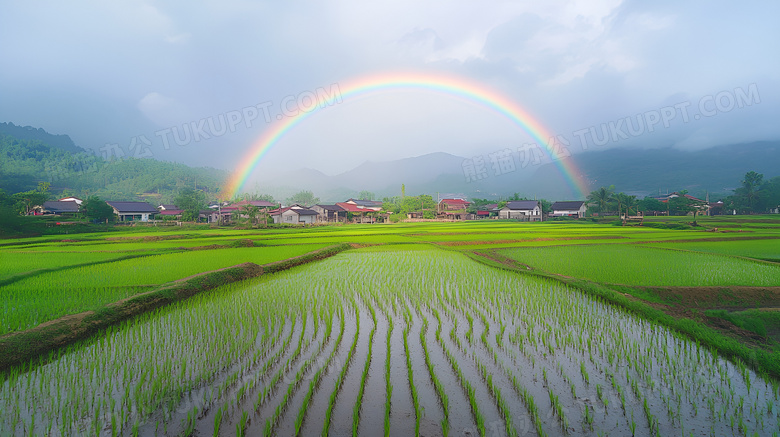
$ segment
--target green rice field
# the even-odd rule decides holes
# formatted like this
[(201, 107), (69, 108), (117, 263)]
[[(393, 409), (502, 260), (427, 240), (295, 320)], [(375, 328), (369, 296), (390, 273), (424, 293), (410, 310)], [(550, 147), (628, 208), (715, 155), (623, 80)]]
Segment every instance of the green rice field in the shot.
[(603, 433), (612, 435), (769, 434), (778, 428), (777, 387), (738, 362), (731, 362), (677, 334), (555, 282), (500, 271), (478, 264), (459, 254), (417, 247), (409, 251), (364, 249), (267, 277), (235, 284), (147, 314), (112, 328), (98, 337), (57, 353), (47, 365), (8, 373), (0, 391), (4, 433), (182, 435), (307, 435), (320, 434), (451, 435), (528, 434), (546, 435)]
[(629, 245), (585, 245), (576, 247), (563, 246), (536, 248), (504, 249), (500, 253), (528, 266), (563, 275), (586, 279), (599, 282), (649, 286), (719, 286), (740, 285), (763, 286), (780, 286), (780, 265), (775, 265), (719, 255), (687, 252)]
[[(3, 300), (0, 309), (0, 334), (26, 329), (61, 316), (86, 311), (140, 293), (157, 285), (205, 272), (248, 262), (263, 264), (282, 260), (307, 253), (323, 247), (323, 245), (312, 244), (277, 247), (260, 247), (225, 249), (158, 254), (112, 262), (86, 265), (30, 276), (4, 286), (0, 290)], [(71, 256), (67, 257), (60, 253), (35, 253), (40, 266), (48, 259), (75, 259)], [(108, 260), (114, 254), (109, 252)], [(5, 254), (10, 257), (17, 254)]]
[[(250, 262), (260, 265), (285, 260), (336, 244), (352, 243), (354, 247), (326, 259), (224, 285), (132, 317), (36, 359), (0, 371), (0, 435), (199, 436), (274, 435), (495, 436), (556, 435), (664, 436), (777, 435), (780, 430), (780, 373), (776, 373), (780, 347), (772, 338), (780, 323), (773, 293), (780, 295), (780, 266), (776, 261), (780, 230), (771, 217), (738, 220), (703, 218), (706, 228), (625, 227), (587, 222), (522, 223), (503, 221), (253, 229), (139, 228), (102, 233), (0, 240), (0, 340), (57, 318), (97, 308), (196, 274)], [(655, 309), (628, 302), (622, 293), (602, 294), (568, 284), (568, 278), (620, 286), (628, 294), (632, 287), (761, 288), (763, 307), (708, 308), (696, 318), (675, 322)], [(742, 343), (708, 324), (713, 323), (749, 333), (749, 343)], [(515, 260), (513, 266), (490, 263), (493, 255)]]

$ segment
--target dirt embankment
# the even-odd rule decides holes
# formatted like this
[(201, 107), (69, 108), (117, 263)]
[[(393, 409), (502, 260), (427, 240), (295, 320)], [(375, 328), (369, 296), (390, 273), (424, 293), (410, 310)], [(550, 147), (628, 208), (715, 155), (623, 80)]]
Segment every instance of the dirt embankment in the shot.
[(328, 247), (282, 261), (261, 265), (246, 263), (195, 275), (165, 284), (156, 289), (108, 304), (95, 310), (65, 316), (41, 324), (25, 331), (11, 333), (0, 337), (0, 370), (36, 358), (90, 336), (114, 324), (174, 302), (182, 300), (204, 291), (213, 289), (226, 284), (288, 269), (297, 266), (329, 257), (349, 248), (348, 243)]

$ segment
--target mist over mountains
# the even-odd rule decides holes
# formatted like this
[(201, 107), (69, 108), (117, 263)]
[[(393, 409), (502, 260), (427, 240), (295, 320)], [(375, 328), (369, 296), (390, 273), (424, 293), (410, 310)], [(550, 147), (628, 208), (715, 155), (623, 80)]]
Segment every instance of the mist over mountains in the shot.
[[(331, 176), (314, 169), (303, 169), (284, 172), (272, 177), (260, 178), (259, 186), (272, 192), (291, 193), (301, 189), (313, 190), (320, 198), (336, 200), (354, 195), (359, 190), (373, 191), (378, 197), (399, 195), (401, 184), (405, 184), (406, 194), (435, 193), (459, 194), (470, 197), (487, 198), (506, 197), (518, 192), (521, 196), (554, 199), (570, 199), (578, 197), (569, 185), (559, 166), (554, 163), (518, 168), (513, 172), (496, 175), (490, 161), (486, 162), (487, 176), (479, 181), (467, 182), (463, 167), (466, 158), (440, 152), (405, 159), (383, 162), (367, 162), (349, 171)], [(643, 197), (647, 195), (685, 189), (697, 196), (727, 196), (738, 186), (745, 173), (752, 170), (765, 174), (768, 178), (780, 174), (777, 164), (780, 160), (780, 142), (755, 142), (747, 144), (726, 145), (697, 151), (681, 151), (672, 147), (647, 149), (615, 149), (583, 152), (572, 157), (591, 190), (603, 186), (615, 185), (616, 190)]]
[[(558, 163), (549, 162), (541, 165), (517, 166), (514, 171), (499, 175), (486, 154), (483, 178), (469, 181), (463, 167), (468, 163), (466, 158), (443, 152), (438, 152), (398, 160), (375, 162), (368, 161), (346, 172), (329, 175), (319, 169), (281, 169), (274, 174), (255, 175), (256, 180), (243, 188), (248, 192), (273, 195), (276, 199), (284, 199), (301, 190), (310, 190), (324, 202), (342, 201), (364, 190), (372, 191), (379, 198), (400, 195), (402, 183), (408, 195), (424, 194), (496, 199), (518, 193), (522, 196), (560, 200), (577, 199), (583, 197), (573, 190)], [(180, 187), (189, 186), (216, 193), (228, 174), (225, 170), (189, 167), (183, 164), (144, 159), (133, 159), (110, 164), (75, 144), (68, 135), (53, 135), (39, 128), (0, 122), (0, 187), (10, 193), (34, 188), (39, 181), (50, 181), (54, 192), (95, 193), (118, 200), (172, 197)], [(727, 145), (694, 151), (682, 151), (671, 147), (647, 149), (618, 148), (600, 151), (589, 151), (570, 157), (591, 190), (604, 186), (614, 185), (616, 190), (641, 196), (686, 189), (695, 196), (709, 195), (714, 199), (730, 195), (747, 171), (757, 171), (769, 178), (779, 175), (780, 141)]]

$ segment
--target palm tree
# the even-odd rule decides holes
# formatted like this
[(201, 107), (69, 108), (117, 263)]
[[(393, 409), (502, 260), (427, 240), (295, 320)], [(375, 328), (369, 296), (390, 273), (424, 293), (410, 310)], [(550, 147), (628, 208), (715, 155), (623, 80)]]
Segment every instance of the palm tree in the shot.
[(249, 204), (245, 204), (240, 208), (242, 215), (245, 215), (250, 224), (255, 224), (257, 216), (259, 213), (259, 207)]
[(737, 194), (743, 198), (747, 208), (750, 213), (754, 213), (756, 201), (760, 195), (759, 190), (763, 182), (763, 174), (760, 174), (754, 171), (749, 171), (745, 176), (741, 187), (737, 189)]
[(630, 195), (621, 192), (613, 195), (613, 197), (618, 207), (618, 215), (620, 215), (623, 210), (623, 207), (625, 207), (625, 212), (627, 216), (630, 215), (631, 208), (632, 209), (636, 210), (637, 203), (636, 196)]
[(612, 185), (608, 187), (602, 187), (590, 193), (587, 198), (588, 202), (597, 205), (599, 208), (599, 212), (603, 214), (611, 201), (612, 201), (614, 186)]

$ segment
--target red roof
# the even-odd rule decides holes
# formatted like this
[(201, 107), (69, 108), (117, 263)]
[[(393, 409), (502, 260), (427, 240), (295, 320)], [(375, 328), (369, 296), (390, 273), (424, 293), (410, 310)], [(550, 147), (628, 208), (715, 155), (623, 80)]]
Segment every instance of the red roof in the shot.
[(371, 209), (361, 208), (354, 204), (342, 202), (338, 203), (335, 204), (348, 212), (363, 212), (372, 211)]
[(491, 213), (488, 211), (477, 211), (477, 215), (482, 216), (487, 216)]
[(292, 208), (290, 207), (287, 207), (283, 208), (279, 208), (272, 210), (267, 213), (270, 215), (277, 215), (281, 214), (290, 209)]
[(163, 211), (158, 213), (158, 215), (166, 216), (169, 215), (173, 216), (182, 214), (183, 212), (183, 210), (165, 210)]
[(471, 203), (467, 201), (462, 199), (442, 199), (441, 202), (450, 205), (462, 206), (466, 206), (470, 204)]

